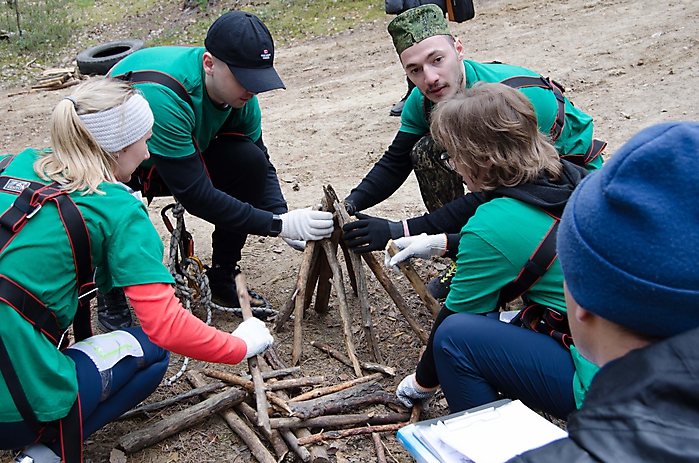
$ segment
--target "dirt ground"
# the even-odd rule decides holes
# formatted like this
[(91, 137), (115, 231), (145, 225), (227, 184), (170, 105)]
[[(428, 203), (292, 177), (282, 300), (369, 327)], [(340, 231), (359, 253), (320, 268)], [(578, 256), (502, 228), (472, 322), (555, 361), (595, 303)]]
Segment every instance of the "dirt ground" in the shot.
[[(556, 79), (567, 88), (566, 94), (576, 105), (595, 118), (597, 137), (610, 143), (605, 155), (610, 156), (634, 133), (652, 124), (673, 120), (697, 120), (699, 96), (694, 86), (699, 78), (699, 55), (698, 42), (699, 2), (689, 0), (667, 2), (620, 0), (476, 0), (477, 18), (462, 24), (452, 24), (452, 31), (464, 41), (467, 58), (479, 61), (499, 61), (524, 66)], [(288, 89), (259, 95), (263, 112), (264, 135), (290, 208), (307, 207), (318, 203), (322, 196), (322, 186), (330, 184), (344, 198), (385, 150), (399, 127), (399, 119), (387, 116), (390, 108), (406, 91), (405, 79), (386, 30), (387, 19), (349, 32), (277, 50), (276, 67)], [(166, 462), (252, 461), (251, 454), (220, 418), (211, 418), (200, 425), (126, 457), (126, 461), (135, 463)], [(249, 237), (241, 265), (251, 287), (264, 294), (277, 310), (289, 297), (296, 280), (302, 255), (276, 238)], [(54, 104), (71, 90), (6, 96), (24, 89), (0, 91), (0, 137), (4, 152), (16, 152), (28, 146), (41, 147), (48, 143), (47, 119)], [(371, 303), (385, 364), (396, 368), (397, 376), (382, 381), (385, 390), (393, 392), (398, 382), (415, 368), (421, 344), (373, 276), (368, 281)], [(353, 371), (307, 344), (319, 339), (343, 351), (342, 329), (334, 296), (329, 313), (321, 316), (310, 309), (304, 320), (304, 349), (301, 365), (304, 375), (324, 374), (330, 384), (353, 378)], [(88, 439), (85, 456), (92, 462), (110, 461), (110, 453), (121, 435), (179, 409), (175, 406), (148, 419), (113, 423)], [(415, 178), (411, 176), (396, 194), (368, 212), (395, 220), (424, 213)], [(332, 462), (376, 462), (376, 454), (368, 436), (330, 441)], [(210, 225), (190, 216), (186, 223), (196, 240), (196, 255), (206, 264), (210, 263)], [(428, 329), (431, 320), (405, 279), (392, 274), (419, 320)], [(358, 355), (368, 361), (368, 348), (362, 337), (356, 299), (350, 296)], [(389, 452), (389, 461), (411, 461), (392, 433), (382, 435)], [(290, 324), (274, 336), (283, 359), (290, 361), (292, 330)], [(171, 387), (161, 386), (150, 401), (159, 400), (190, 388), (182, 378)], [(212, 324), (230, 332), (240, 320), (233, 316), (215, 311)], [(438, 260), (417, 264), (425, 280), (437, 274), (445, 265)], [(153, 221), (168, 242), (159, 213), (166, 200), (158, 200), (150, 208)], [(432, 408), (431, 416), (448, 413), (443, 399)], [(173, 355), (172, 372), (179, 370), (181, 359)], [(236, 372), (244, 367), (215, 367)], [(201, 362), (190, 362), (189, 369), (201, 367)], [(124, 461), (113, 454), (112, 461)]]

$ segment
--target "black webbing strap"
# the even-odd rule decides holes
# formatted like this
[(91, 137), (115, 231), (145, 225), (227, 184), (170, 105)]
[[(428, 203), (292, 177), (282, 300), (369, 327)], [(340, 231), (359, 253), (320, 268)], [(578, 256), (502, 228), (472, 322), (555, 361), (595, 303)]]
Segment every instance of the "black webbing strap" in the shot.
[(188, 93), (184, 86), (177, 80), (168, 74), (159, 71), (147, 70), (142, 71), (131, 71), (117, 76), (113, 76), (114, 79), (132, 83), (146, 83), (148, 82), (162, 85), (173, 91), (177, 96), (188, 104), (194, 112), (194, 105), (190, 95)]
[(556, 218), (553, 224), (537, 248), (521, 270), (516, 279), (506, 285), (501, 289), (498, 303), (498, 307), (502, 307), (509, 302), (513, 301), (527, 292), (545, 273), (550, 267), (554, 261), (557, 255), (556, 245), (557, 239), (557, 231), (560, 220)]
[(593, 139), (585, 154), (568, 154), (560, 155), (560, 158), (571, 162), (582, 167), (583, 167), (591, 162), (596, 158), (601, 155), (602, 151), (607, 147), (607, 143), (601, 140)]
[(24, 421), (31, 430), (38, 435), (43, 435), (49, 438), (55, 438), (57, 435), (50, 436), (45, 434), (50, 433), (51, 428), (46, 428), (45, 424), (39, 421), (33, 411), (25, 394), (15, 370), (11, 362), (4, 340), (0, 336), (0, 369), (8, 389), (17, 408)]
[(567, 314), (540, 304), (525, 301), (526, 305), (510, 322), (511, 324), (525, 328), (551, 337), (569, 350), (574, 344), (570, 331)]
[[(33, 215), (38, 212), (45, 202), (50, 200), (54, 201), (70, 242), (76, 271), (76, 280), (79, 304), (73, 323), (75, 339), (79, 341), (93, 335), (92, 330), (89, 305), (95, 291), (91, 258), (91, 245), (88, 231), (83, 217), (74, 201), (55, 183), (48, 185), (2, 176), (0, 180), (0, 190), (18, 195), (12, 206), (0, 216), (0, 253), (4, 250), (10, 242)], [(11, 292), (0, 293), (0, 297), (16, 310), (23, 307), (27, 301), (38, 300), (20, 285), (4, 284)], [(32, 314), (40, 317), (32, 323), (43, 331), (46, 321), (46, 315), (40, 310), (33, 310)], [(56, 343), (56, 332), (52, 327), (46, 330), (50, 333), (49, 339)], [(26, 318), (30, 314), (17, 310)]]
[(556, 97), (558, 109), (556, 118), (550, 130), (550, 134), (554, 142), (560, 137), (565, 123), (565, 100), (561, 88), (553, 82), (550, 78), (546, 78), (542, 76), (515, 76), (504, 80), (501, 83), (515, 89), (531, 87), (536, 87), (548, 89), (552, 91)]
[(2, 173), (9, 163), (13, 160), (15, 155), (10, 155), (8, 156), (7, 156), (1, 160), (0, 161), (0, 173)]
[(83, 432), (80, 400), (79, 395), (65, 418), (48, 423), (44, 423), (39, 420), (31, 407), (10, 359), (5, 343), (0, 336), (0, 368), (7, 387), (18, 411), (27, 425), (38, 437), (37, 442), (51, 442), (60, 437), (63, 463), (83, 463)]
[(0, 299), (9, 305), (37, 329), (41, 331), (54, 345), (58, 346), (62, 331), (59, 325), (54, 312), (49, 309), (20, 285), (3, 275), (0, 275)]
[[(195, 108), (191, 97), (184, 86), (178, 80), (167, 74), (159, 71), (147, 70), (141, 71), (130, 71), (124, 74), (113, 76), (113, 78), (134, 84), (143, 83), (153, 83), (161, 85), (173, 91), (176, 95), (190, 106), (193, 112), (195, 112)], [(141, 173), (141, 180), (143, 187), (143, 192), (147, 199), (149, 204), (157, 193), (156, 178), (160, 178), (155, 170), (155, 165), (148, 170), (143, 169)], [(196, 152), (200, 157), (205, 170), (208, 177), (210, 177), (207, 167), (195, 136), (192, 134), (193, 144)]]

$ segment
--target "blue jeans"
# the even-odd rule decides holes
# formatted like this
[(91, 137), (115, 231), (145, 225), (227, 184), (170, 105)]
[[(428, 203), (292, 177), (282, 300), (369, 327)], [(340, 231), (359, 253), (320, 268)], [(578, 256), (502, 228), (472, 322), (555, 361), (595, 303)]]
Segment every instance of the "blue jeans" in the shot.
[[(122, 359), (112, 367), (113, 377), (110, 394), (101, 403), (102, 380), (97, 368), (87, 355), (80, 351), (71, 349), (64, 350), (64, 354), (75, 362), (78, 382), (78, 392), (80, 399), (84, 439), (138, 404), (150, 395), (160, 383), (167, 369), (169, 362), (169, 352), (151, 342), (140, 327), (125, 329), (139, 341), (144, 354), (142, 360), (130, 356)], [(25, 447), (35, 442), (38, 436), (23, 422), (0, 423), (0, 449), (16, 449)], [(57, 455), (61, 455), (60, 442), (46, 443)]]
[(551, 337), (480, 315), (460, 313), (446, 318), (435, 332), (434, 355), (439, 381), (452, 413), (464, 410), (498, 400), (498, 391), (513, 399), (519, 399), (529, 407), (541, 410), (562, 419), (576, 409), (572, 385), (575, 370), (570, 352)]

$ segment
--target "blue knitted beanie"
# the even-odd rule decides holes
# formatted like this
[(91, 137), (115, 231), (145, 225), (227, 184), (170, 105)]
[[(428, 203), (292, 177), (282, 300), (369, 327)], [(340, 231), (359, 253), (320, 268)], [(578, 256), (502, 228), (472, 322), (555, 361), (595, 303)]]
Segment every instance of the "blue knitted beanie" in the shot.
[(583, 308), (614, 323), (650, 336), (666, 338), (699, 326), (699, 122), (674, 122), (656, 125), (639, 132), (615, 153), (602, 169), (584, 179), (572, 195), (564, 211), (557, 238), (559, 258), (569, 292)]

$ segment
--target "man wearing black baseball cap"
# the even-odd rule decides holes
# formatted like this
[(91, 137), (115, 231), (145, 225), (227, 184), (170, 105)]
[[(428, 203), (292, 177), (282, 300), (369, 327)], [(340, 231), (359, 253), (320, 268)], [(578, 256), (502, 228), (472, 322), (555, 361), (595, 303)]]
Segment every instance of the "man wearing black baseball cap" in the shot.
[[(155, 195), (174, 195), (188, 212), (215, 225), (212, 237), (212, 266), (207, 272), (214, 302), (231, 307), (239, 307), (234, 279), (247, 235), (279, 236), (287, 240), (315, 240), (330, 236), (333, 229), (332, 214), (303, 208), (289, 212), (275, 170), (262, 139), (261, 112), (256, 94), (285, 87), (274, 67), (274, 44), (269, 30), (255, 15), (241, 11), (230, 11), (217, 19), (206, 34), (205, 47), (188, 47), (170, 46), (146, 48), (130, 55), (115, 65), (109, 76), (129, 80), (143, 93), (153, 109), (155, 121), (148, 145), (151, 156), (134, 174), (128, 185), (151, 199)], [(102, 296), (99, 305), (99, 326), (108, 331), (130, 325), (131, 319), (123, 292), (115, 291)], [(253, 309), (268, 306), (264, 298), (251, 291)]]

